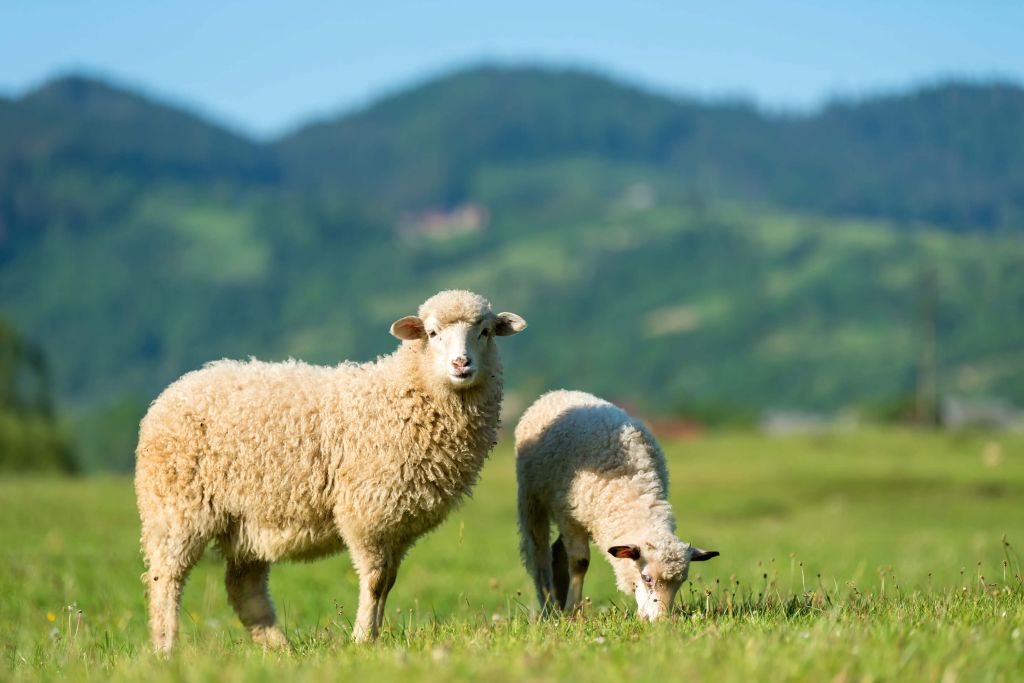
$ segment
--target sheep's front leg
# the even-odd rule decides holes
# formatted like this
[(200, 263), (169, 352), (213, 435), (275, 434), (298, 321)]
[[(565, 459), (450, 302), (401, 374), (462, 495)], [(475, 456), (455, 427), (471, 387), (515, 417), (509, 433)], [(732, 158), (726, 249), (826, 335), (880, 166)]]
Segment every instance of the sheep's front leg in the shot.
[(375, 618), (376, 628), (378, 633), (384, 625), (386, 610), (386, 601), (390, 591), (396, 581), (398, 568), (397, 562), (389, 566), (385, 576), (382, 588), (382, 592), (377, 602), (377, 608)]
[(578, 612), (582, 609), (583, 587), (585, 576), (589, 567), (590, 552), (588, 535), (586, 531), (580, 528), (569, 528), (563, 531), (568, 577), (568, 586), (567, 597), (564, 604), (565, 611), (570, 614)]
[(398, 561), (371, 555), (365, 558), (357, 558), (356, 567), (360, 577), (360, 595), (356, 619), (353, 628), (353, 640), (357, 642), (367, 642), (377, 638), (384, 619), (386, 598), (397, 577)]

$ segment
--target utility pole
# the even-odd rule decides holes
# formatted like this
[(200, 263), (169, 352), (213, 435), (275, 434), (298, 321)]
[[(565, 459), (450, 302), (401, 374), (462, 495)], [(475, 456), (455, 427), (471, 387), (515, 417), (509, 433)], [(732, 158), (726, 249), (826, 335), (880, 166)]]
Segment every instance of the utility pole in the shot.
[(938, 288), (937, 275), (934, 267), (929, 267), (925, 270), (922, 280), (920, 307), (920, 321), (915, 416), (915, 420), (919, 426), (931, 428), (939, 425), (939, 408), (937, 358), (937, 302)]

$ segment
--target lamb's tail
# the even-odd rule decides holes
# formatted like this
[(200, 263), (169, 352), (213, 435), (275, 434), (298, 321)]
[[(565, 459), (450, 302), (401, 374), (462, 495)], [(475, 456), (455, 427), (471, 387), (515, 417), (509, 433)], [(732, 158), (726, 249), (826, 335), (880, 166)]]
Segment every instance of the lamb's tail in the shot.
[(552, 568), (553, 584), (555, 596), (559, 608), (564, 609), (568, 598), (569, 581), (570, 579), (567, 554), (561, 535), (559, 535), (551, 547), (552, 557)]

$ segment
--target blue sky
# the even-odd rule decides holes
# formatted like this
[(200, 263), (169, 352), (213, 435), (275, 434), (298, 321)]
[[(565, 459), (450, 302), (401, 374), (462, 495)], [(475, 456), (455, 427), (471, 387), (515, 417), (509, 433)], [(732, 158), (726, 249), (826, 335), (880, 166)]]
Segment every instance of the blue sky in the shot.
[(1024, 83), (1024, 5), (1017, 0), (958, 2), (940, 0), (779, 2), (589, 1), (388, 1), (360, 4), (319, 0), (261, 1), (34, 0), (27, 2), (0, 3), (0, 92), (13, 96), (60, 72), (82, 71), (116, 80), (189, 107), (255, 135), (273, 135), (315, 117), (355, 108), (384, 93), (444, 71), (483, 60), (578, 65), (609, 73), (668, 93), (749, 98), (772, 109), (807, 109), (837, 95), (859, 95), (953, 76), (977, 79), (1002, 78)]

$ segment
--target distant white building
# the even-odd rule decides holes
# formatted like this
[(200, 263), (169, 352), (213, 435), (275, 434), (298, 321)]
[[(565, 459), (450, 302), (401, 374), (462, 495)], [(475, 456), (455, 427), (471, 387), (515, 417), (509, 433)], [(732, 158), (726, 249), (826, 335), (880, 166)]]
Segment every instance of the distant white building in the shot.
[(435, 209), (403, 216), (398, 226), (399, 233), (407, 237), (421, 237), (427, 239), (442, 239), (480, 232), (487, 227), (490, 217), (487, 207), (477, 203), (465, 203), (448, 210)]
[(941, 410), (942, 426), (951, 429), (984, 428), (1017, 431), (1024, 431), (1024, 412), (1008, 401), (994, 397), (947, 397), (942, 401)]
[(780, 411), (776, 410), (763, 413), (760, 426), (763, 432), (773, 435), (789, 435), (821, 433), (829, 430), (834, 424), (832, 418), (819, 414), (806, 412)]

